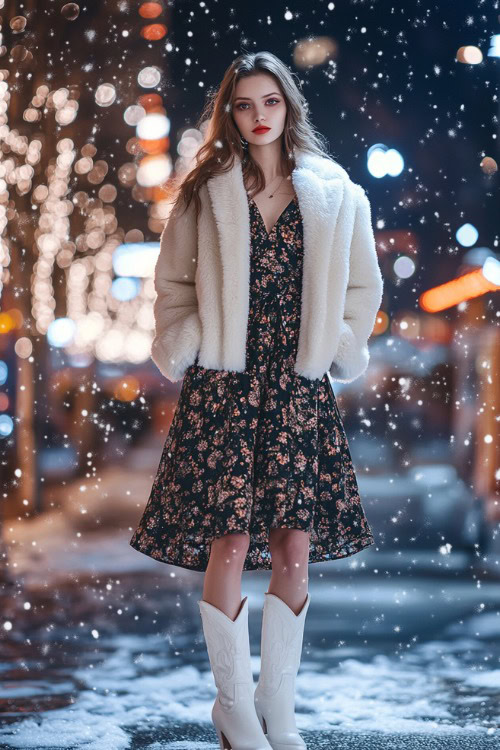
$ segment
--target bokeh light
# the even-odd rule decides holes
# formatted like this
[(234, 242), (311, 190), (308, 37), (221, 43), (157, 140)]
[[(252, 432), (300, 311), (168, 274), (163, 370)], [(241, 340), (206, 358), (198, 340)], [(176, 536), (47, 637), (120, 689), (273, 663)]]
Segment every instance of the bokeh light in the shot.
[(456, 232), (456, 239), (461, 245), (465, 247), (469, 247), (476, 243), (478, 239), (478, 230), (473, 225), (469, 223), (464, 223)]

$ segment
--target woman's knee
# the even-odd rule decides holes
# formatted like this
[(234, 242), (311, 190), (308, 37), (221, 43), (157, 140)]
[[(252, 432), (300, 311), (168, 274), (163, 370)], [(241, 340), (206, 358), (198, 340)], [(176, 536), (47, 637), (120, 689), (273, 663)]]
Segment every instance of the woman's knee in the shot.
[(289, 568), (301, 566), (308, 562), (309, 554), (309, 533), (298, 529), (289, 529), (279, 528), (270, 530), (270, 549), (272, 560)]
[(243, 563), (249, 548), (250, 538), (249, 534), (239, 533), (229, 533), (216, 538), (212, 541), (211, 550), (211, 556), (213, 555), (224, 562), (231, 563)]

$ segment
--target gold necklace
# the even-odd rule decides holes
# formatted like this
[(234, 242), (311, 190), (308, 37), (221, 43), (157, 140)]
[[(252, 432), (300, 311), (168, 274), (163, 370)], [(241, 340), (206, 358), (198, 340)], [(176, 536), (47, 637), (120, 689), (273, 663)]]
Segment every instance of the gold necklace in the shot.
[[(268, 194), (268, 198), (273, 198), (276, 191), (269, 195)], [(285, 178), (285, 176), (284, 176), (278, 186), (278, 190)], [(248, 194), (248, 191), (247, 192)]]
[[(284, 176), (278, 186), (278, 190), (285, 178)], [(272, 198), (274, 195), (274, 191), (272, 194), (267, 197)]]

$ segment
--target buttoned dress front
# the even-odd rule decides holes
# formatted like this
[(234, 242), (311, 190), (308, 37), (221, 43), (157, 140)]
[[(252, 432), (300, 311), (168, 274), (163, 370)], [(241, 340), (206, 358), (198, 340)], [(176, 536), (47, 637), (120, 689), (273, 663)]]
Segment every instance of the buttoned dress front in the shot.
[(296, 528), (310, 533), (309, 563), (349, 557), (375, 542), (363, 509), (345, 431), (328, 375), (312, 380), (294, 372), (300, 325), (303, 258), (303, 223), (296, 195), (284, 210), (269, 234), (255, 201), (249, 199), (251, 249), (250, 258), (250, 292), (245, 372), (206, 369), (196, 362), (187, 368), (148, 502), (130, 543), (135, 549), (159, 561), (194, 570), (206, 571), (213, 539), (231, 533), (245, 533), (251, 536), (243, 570), (270, 569), (269, 529), (274, 528)]

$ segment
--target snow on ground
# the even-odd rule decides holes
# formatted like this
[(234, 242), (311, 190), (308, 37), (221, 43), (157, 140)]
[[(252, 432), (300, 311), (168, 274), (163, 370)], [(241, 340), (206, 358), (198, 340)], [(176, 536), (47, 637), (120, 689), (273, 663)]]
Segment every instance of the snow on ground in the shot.
[[(406, 654), (396, 656), (373, 652), (373, 647), (362, 650), (349, 649), (344, 655), (337, 648), (335, 665), (328, 653), (312, 648), (305, 653), (297, 680), (296, 710), (298, 729), (319, 733), (332, 729), (349, 732), (406, 733), (435, 736), (458, 733), (497, 736), (492, 722), (482, 722), (473, 707), (497, 699), (500, 692), (500, 670), (493, 668), (489, 671), (468, 668), (461, 658), (463, 654), (474, 654), (474, 664), (479, 664), (486, 646), (474, 636), (477, 625), (472, 618), (459, 640), (443, 640), (418, 644)], [(183, 663), (166, 648), (165, 635), (128, 635), (98, 641), (99, 655), (95, 662), (72, 671), (72, 678), (82, 685), (73, 704), (60, 709), (45, 711), (0, 729), (0, 737), (5, 748), (89, 748), (93, 750), (118, 750), (131, 747), (131, 736), (138, 732), (160, 730), (169, 724), (198, 723), (212, 729), (210, 712), (216, 692), (211, 672), (184, 661), (189, 651), (186, 647)], [(491, 638), (496, 623), (495, 637), (500, 636), (500, 619), (491, 617), (485, 628)], [(468, 711), (462, 717), (456, 709), (458, 695)], [(252, 657), (255, 681), (258, 677), (259, 657)], [(165, 749), (183, 746), (177, 742), (160, 744)], [(3, 695), (12, 687), (4, 683)], [(216, 747), (208, 742), (197, 747)]]
[[(405, 737), (447, 738), (470, 737), (472, 743), (491, 739), (491, 747), (500, 747), (500, 622), (498, 584), (483, 585), (481, 590), (470, 580), (435, 581), (394, 571), (392, 577), (370, 577), (369, 565), (357, 580), (339, 575), (340, 567), (330, 566), (324, 580), (312, 575), (310, 584), (314, 606), (307, 624), (301, 668), (297, 678), (296, 705), (297, 723), (312, 748), (311, 738), (371, 735), (389, 738), (399, 735), (406, 746)], [(2, 682), (0, 701), (48, 696), (61, 702), (24, 712), (24, 718), (12, 710), (0, 730), (1, 748), (116, 750), (123, 748), (157, 750), (218, 747), (210, 713), (216, 693), (203, 639), (185, 633), (186, 610), (180, 613), (176, 628), (165, 627), (162, 610), (151, 632), (126, 632), (115, 608), (108, 613), (109, 602), (105, 598), (98, 613), (105, 626), (90, 636), (90, 628), (98, 629), (99, 618), (84, 610), (85, 629), (78, 629), (68, 620), (68, 627), (43, 639), (39, 632), (31, 638), (14, 620), (11, 633), (3, 629), (4, 645), (12, 645), (12, 660), (4, 659), (0, 666), (7, 679)], [(128, 519), (118, 531), (79, 532), (74, 520), (56, 511), (28, 522), (7, 522), (5, 531), (9, 549), (9, 570), (27, 585), (51, 590), (66, 603), (63, 581), (73, 581), (78, 597), (90, 596), (92, 607), (97, 607), (101, 589), (91, 590), (97, 577), (105, 589), (105, 574), (119, 574), (123, 603), (146, 607), (150, 623), (160, 589), (160, 602), (187, 605), (191, 626), (195, 615), (194, 598), (202, 579), (201, 574), (158, 564), (129, 547)], [(254, 614), (265, 587), (259, 574), (245, 577), (244, 588)], [(76, 665), (61, 658), (56, 680), (47, 673), (48, 661), (60, 648), (67, 655), (76, 651)], [(140, 573), (143, 599), (135, 601), (127, 586), (127, 576)], [(440, 635), (427, 638), (421, 625), (426, 608)], [(185, 583), (185, 590), (173, 597), (165, 585), (174, 576)], [(258, 679), (259, 657), (253, 656), (254, 679)], [(392, 632), (392, 622), (403, 622), (401, 634)], [(349, 636), (362, 634), (354, 646)], [(355, 562), (369, 559), (363, 552)], [(442, 612), (451, 612), (446, 623)]]

